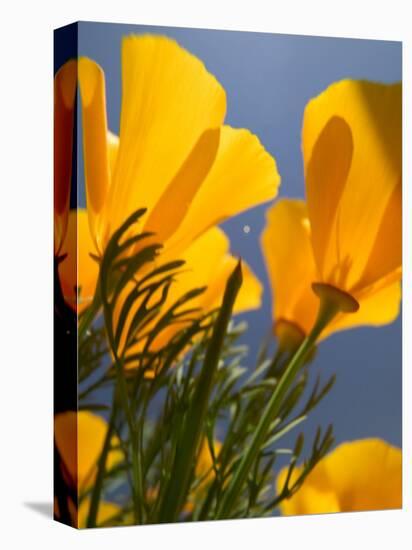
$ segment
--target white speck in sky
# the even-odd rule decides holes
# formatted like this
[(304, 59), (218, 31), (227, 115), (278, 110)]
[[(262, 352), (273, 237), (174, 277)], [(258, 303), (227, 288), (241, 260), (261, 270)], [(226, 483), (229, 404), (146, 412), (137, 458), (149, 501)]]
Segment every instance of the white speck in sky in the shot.
[(243, 230), (245, 234), (249, 234), (251, 230), (250, 226), (248, 225), (244, 225)]

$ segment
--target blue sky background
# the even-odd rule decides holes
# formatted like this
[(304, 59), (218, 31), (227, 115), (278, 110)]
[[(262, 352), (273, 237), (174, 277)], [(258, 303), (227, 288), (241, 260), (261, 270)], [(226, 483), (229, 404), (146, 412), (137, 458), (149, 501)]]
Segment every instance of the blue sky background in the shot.
[[(207, 67), (220, 81), (227, 93), (227, 123), (236, 127), (245, 127), (257, 134), (266, 148), (276, 159), (282, 179), (279, 197), (304, 197), (304, 185), (300, 141), (302, 115), (307, 102), (333, 82), (347, 77), (390, 82), (402, 80), (402, 48), (400, 42), (311, 37), (242, 32), (92, 23), (80, 23), (79, 28), (79, 55), (89, 56), (103, 66), (106, 76), (109, 128), (116, 133), (119, 129), (121, 99), (120, 76), (120, 49), (122, 36), (132, 33), (155, 33), (169, 36), (203, 60)], [(365, 437), (380, 437), (396, 445), (401, 446), (401, 369), (401, 319), (384, 328), (362, 328), (336, 334), (321, 344), (312, 371), (323, 373), (325, 378), (334, 371), (337, 375), (337, 383), (332, 391), (311, 416), (303, 431), (311, 435), (318, 424), (325, 425), (333, 421), (336, 442)], [(259, 245), (259, 237), (264, 225), (265, 205), (251, 210), (222, 225), (231, 239), (232, 251), (246, 259), (264, 284), (263, 307), (258, 311), (243, 315), (250, 322), (247, 342), (250, 347), (251, 363), (263, 336), (271, 325), (271, 301), (268, 281)], [(82, 187), (82, 162), (79, 158), (80, 186)], [(80, 191), (79, 201), (84, 206), (84, 192)], [(245, 224), (251, 228), (247, 235), (243, 230)]]

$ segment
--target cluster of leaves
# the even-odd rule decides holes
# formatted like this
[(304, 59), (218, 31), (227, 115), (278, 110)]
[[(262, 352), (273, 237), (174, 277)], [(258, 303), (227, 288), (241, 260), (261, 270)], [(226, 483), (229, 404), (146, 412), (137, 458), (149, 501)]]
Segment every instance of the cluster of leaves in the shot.
[[(88, 526), (95, 526), (100, 500), (111, 494), (121, 506), (121, 513), (107, 521), (112, 524), (207, 520), (220, 517), (220, 503), (227, 487), (255, 430), (257, 421), (269, 395), (273, 392), (286, 363), (268, 358), (266, 350), (260, 354), (255, 368), (244, 367), (248, 350), (237, 343), (247, 327), (232, 320), (232, 310), (242, 279), (240, 262), (229, 279), (220, 309), (206, 313), (192, 306), (193, 299), (203, 292), (203, 288), (193, 289), (165, 308), (169, 291), (184, 262), (178, 261), (161, 264), (160, 246), (153, 243), (153, 235), (133, 233), (133, 229), (144, 211), (140, 209), (130, 217), (112, 237), (100, 264), (99, 282), (94, 301), (82, 316), (79, 325), (79, 353), (80, 407), (84, 409), (108, 408), (108, 430), (98, 465), (95, 483), (87, 496), (91, 498)], [(319, 429), (299, 475), (292, 475), (303, 450), (303, 435), (299, 434), (292, 448), (282, 448), (283, 437), (305, 421), (310, 412), (333, 386), (333, 378), (323, 385), (318, 378), (311, 391), (309, 371), (304, 368), (284, 399), (279, 413), (268, 429), (265, 441), (254, 458), (247, 478), (227, 517), (255, 517), (272, 514), (281, 501), (295, 492), (313, 468), (329, 449), (333, 441), (331, 426), (324, 433)], [(276, 494), (275, 485), (279, 457), (289, 457), (288, 474), (283, 488)], [(115, 434), (125, 458), (110, 470), (107, 465)], [(207, 445), (210, 465), (201, 472), (196, 468), (202, 448)], [(112, 391), (111, 405), (95, 402), (106, 386)], [(175, 327), (166, 344), (155, 345), (156, 338), (171, 327)], [(103, 323), (97, 320), (103, 311)]]

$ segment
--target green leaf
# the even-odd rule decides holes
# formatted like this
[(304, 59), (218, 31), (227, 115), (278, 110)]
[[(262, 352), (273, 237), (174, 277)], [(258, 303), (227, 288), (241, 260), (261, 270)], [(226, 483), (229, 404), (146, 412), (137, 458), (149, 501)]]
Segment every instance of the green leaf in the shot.
[(218, 365), (226, 331), (231, 315), (235, 300), (242, 282), (241, 264), (239, 262), (228, 280), (219, 314), (213, 329), (213, 333), (207, 349), (205, 360), (197, 382), (193, 397), (184, 424), (181, 437), (178, 443), (167, 486), (161, 503), (159, 515), (159, 522), (168, 522), (176, 520), (184, 504), (189, 487), (196, 453), (202, 436), (213, 379)]

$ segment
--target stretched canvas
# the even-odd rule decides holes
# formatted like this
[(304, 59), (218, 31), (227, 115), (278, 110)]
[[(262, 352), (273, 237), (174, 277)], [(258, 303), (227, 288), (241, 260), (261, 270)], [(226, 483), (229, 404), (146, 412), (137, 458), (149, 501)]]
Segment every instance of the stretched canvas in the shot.
[(80, 528), (391, 509), (402, 507), (401, 401), (402, 135), (402, 48), (400, 42), (84, 22), (80, 21), (54, 31), (54, 512), (57, 521)]

